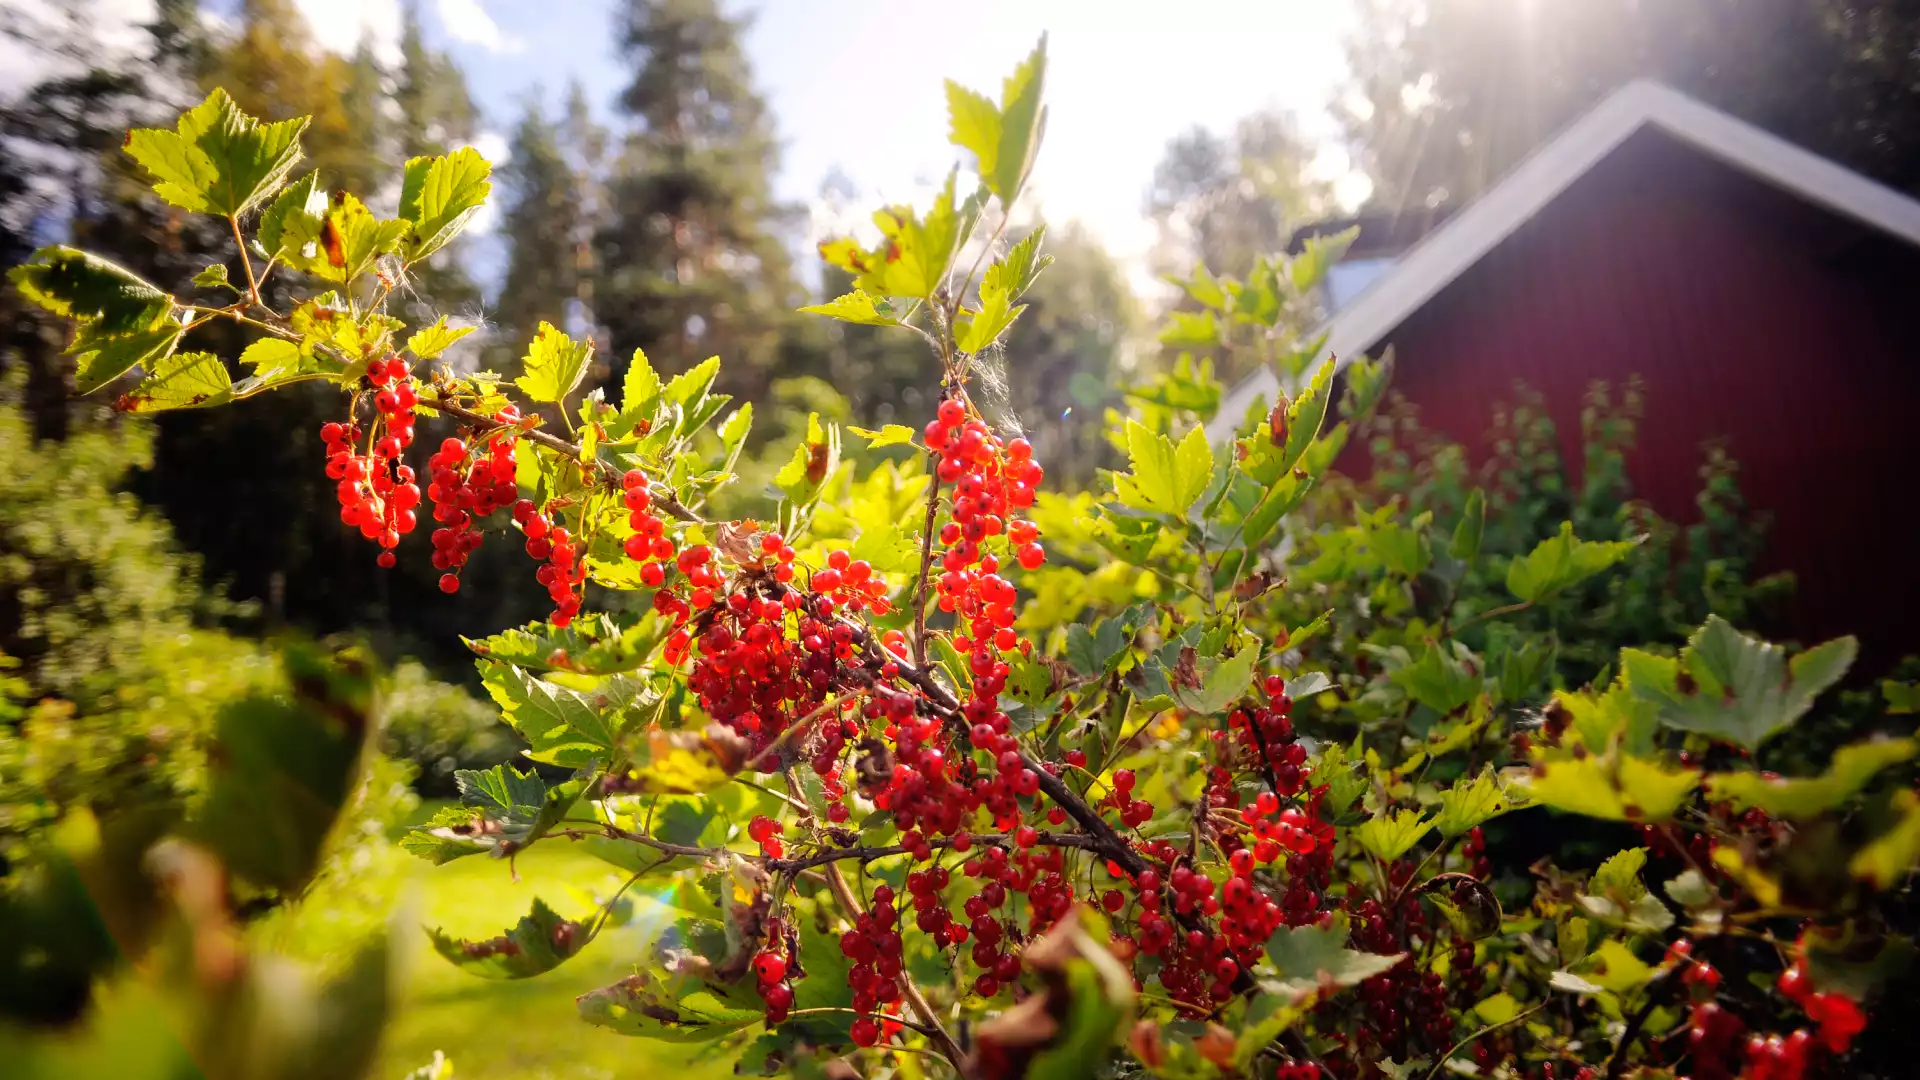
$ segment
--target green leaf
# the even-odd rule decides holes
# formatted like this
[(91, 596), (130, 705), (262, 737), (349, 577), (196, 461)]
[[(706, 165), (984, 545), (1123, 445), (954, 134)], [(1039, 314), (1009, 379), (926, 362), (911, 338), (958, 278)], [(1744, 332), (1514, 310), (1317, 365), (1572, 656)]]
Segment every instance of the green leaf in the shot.
[(1855, 877), (1883, 890), (1890, 889), (1907, 880), (1920, 858), (1920, 795), (1908, 788), (1894, 792), (1890, 807), (1896, 815), (1892, 825), (1854, 853), (1849, 863), (1849, 871)]
[(609, 986), (587, 992), (575, 999), (579, 1013), (586, 1022), (622, 1034), (665, 1042), (693, 1044), (716, 1041), (764, 1019), (763, 1010), (736, 1005), (719, 997), (709, 988), (695, 983), (693, 989), (675, 987), (657, 974), (637, 973)]
[(1355, 985), (1394, 966), (1406, 957), (1404, 953), (1384, 955), (1358, 951), (1345, 947), (1350, 933), (1345, 914), (1336, 914), (1323, 926), (1282, 927), (1269, 940), (1266, 951), (1279, 975), (1278, 981), (1262, 981), (1262, 988), (1292, 997), (1314, 992), (1327, 983), (1343, 987)]
[(1011, 306), (1003, 294), (984, 292), (979, 310), (970, 316), (963, 316), (956, 320), (956, 346), (962, 353), (977, 354), (989, 348), (1025, 309), (1025, 305)]
[(1468, 671), (1462, 663), (1447, 655), (1440, 645), (1429, 642), (1419, 660), (1395, 669), (1389, 673), (1389, 680), (1402, 689), (1414, 700), (1445, 716), (1461, 708), (1482, 692), (1483, 683), (1480, 677)]
[(1654, 969), (1641, 960), (1624, 944), (1617, 940), (1608, 940), (1600, 945), (1587, 960), (1586, 979), (1593, 985), (1618, 993), (1633, 989), (1646, 983), (1653, 975)]
[(223, 707), (217, 720), (213, 746), (207, 752), (209, 780), (204, 800), (190, 823), (190, 835), (217, 855), (233, 873), (255, 884), (297, 894), (318, 870), (327, 838), (360, 785), (369, 742), (377, 735), (373, 670), (366, 659), (353, 653), (331, 653), (295, 646), (281, 656), (289, 692), (282, 694), (257, 693)]
[(401, 842), (401, 847), (437, 865), (467, 855), (491, 852), (496, 858), (511, 855), (535, 841), (564, 816), (585, 789), (582, 781), (568, 781), (550, 789), (534, 772), (522, 773), (503, 763), (486, 770), (456, 770), (454, 777), (461, 799), (461, 806), (443, 808), (428, 822), (410, 832)]
[(1473, 1011), (1487, 1024), (1492, 1025), (1507, 1024), (1520, 1014), (1519, 1002), (1509, 994), (1501, 992), (1482, 1000), (1473, 1007)]
[(523, 362), (525, 373), (515, 380), (515, 385), (536, 402), (559, 403), (579, 384), (587, 369), (594, 346), (591, 339), (576, 343), (565, 333), (543, 320)]
[(318, 184), (318, 173), (309, 173), (285, 187), (263, 211), (255, 231), (255, 239), (268, 258), (286, 261), (297, 266), (317, 253), (321, 224), (328, 207), (327, 191)]
[(438, 928), (428, 931), (434, 948), (441, 956), (468, 973), (488, 979), (523, 979), (549, 972), (579, 952), (592, 938), (589, 927), (582, 923), (562, 918), (542, 901), (535, 899), (530, 913), (504, 934), (490, 939), (471, 941), (457, 938)]
[(437, 358), (452, 344), (474, 332), (475, 327), (448, 328), (446, 316), (441, 316), (434, 324), (411, 335), (406, 344), (406, 348), (419, 358), (425, 360)]
[(728, 783), (747, 761), (746, 742), (730, 729), (717, 723), (708, 723), (703, 730), (664, 730), (650, 727), (630, 750), (630, 767), (623, 775), (629, 789), (651, 794), (699, 794), (711, 791)]
[(129, 412), (155, 412), (222, 405), (231, 399), (232, 381), (223, 362), (214, 353), (176, 353), (156, 361), (149, 376), (130, 391), (121, 408)]
[(240, 361), (255, 377), (267, 380), (280, 376), (296, 373), (305, 359), (296, 343), (280, 338), (267, 337), (256, 340), (241, 353)]
[(1834, 752), (1826, 771), (1814, 778), (1770, 778), (1755, 772), (1715, 773), (1708, 777), (1708, 793), (1710, 800), (1730, 802), (1736, 810), (1759, 808), (1772, 817), (1793, 820), (1811, 820), (1837, 809), (1862, 790), (1881, 771), (1913, 759), (1920, 746), (1911, 738), (1870, 740), (1847, 745)]
[(1416, 809), (1405, 809), (1394, 811), (1381, 811), (1353, 830), (1353, 836), (1366, 850), (1380, 860), (1391, 862), (1406, 854), (1435, 826), (1435, 821), (1424, 817), (1423, 811)]
[(1477, 557), (1484, 533), (1485, 513), (1484, 493), (1476, 487), (1470, 494), (1461, 517), (1454, 530), (1449, 546), (1449, 556), (1462, 563), (1471, 564)]
[(827, 303), (802, 307), (797, 310), (803, 313), (822, 315), (846, 322), (865, 325), (886, 326), (900, 325), (898, 318), (892, 313), (891, 306), (884, 297), (876, 297), (862, 290), (857, 290), (842, 295)]
[(193, 276), (192, 282), (195, 286), (203, 288), (225, 288), (231, 290), (235, 289), (228, 277), (228, 269), (224, 263), (214, 263), (204, 268)]
[(663, 393), (666, 401), (679, 405), (689, 414), (696, 411), (698, 402), (707, 397), (720, 368), (720, 359), (714, 355), (672, 378), (666, 385)]
[(602, 678), (592, 691), (579, 691), (541, 679), (514, 665), (486, 659), (479, 663), (483, 684), (503, 712), (503, 718), (530, 743), (529, 757), (536, 761), (578, 769), (609, 757), (635, 703), (650, 704), (654, 697), (641, 682), (621, 675)]
[(746, 402), (728, 416), (719, 429), (719, 435), (730, 456), (737, 455), (751, 430), (753, 418), (753, 406), (751, 402)]
[(1508, 566), (1507, 587), (1517, 597), (1526, 602), (1542, 602), (1570, 587), (1609, 568), (1624, 558), (1644, 540), (1645, 536), (1629, 541), (1596, 542), (1580, 540), (1574, 536), (1571, 522), (1563, 522), (1558, 535), (1541, 542), (1527, 555), (1516, 559)]
[(1611, 897), (1624, 902), (1630, 902), (1646, 894), (1647, 890), (1639, 876), (1648, 859), (1648, 850), (1642, 847), (1622, 849), (1608, 858), (1596, 869), (1589, 882), (1589, 888), (1594, 893)]
[(630, 613), (581, 616), (562, 629), (542, 619), (477, 640), (461, 638), (476, 655), (525, 668), (567, 671), (581, 675), (614, 675), (645, 667), (670, 630), (664, 619), (650, 612), (640, 617)]
[(1176, 309), (1168, 312), (1165, 324), (1160, 331), (1157, 338), (1159, 342), (1174, 348), (1210, 349), (1220, 342), (1220, 327), (1212, 310), (1189, 312)]
[(1007, 205), (1016, 198), (1031, 167), (1044, 128), (1045, 112), (1041, 105), (1046, 59), (1044, 34), (1033, 53), (1004, 81), (999, 106), (984, 96), (948, 81), (949, 135), (951, 143), (976, 154), (977, 170), (984, 184)]
[(1075, 623), (1069, 626), (1064, 658), (1077, 671), (1086, 675), (1103, 675), (1109, 672), (1118, 658), (1123, 655), (1133, 640), (1134, 633), (1129, 631), (1122, 618), (1117, 617), (1104, 620), (1091, 630), (1083, 623)]
[(1888, 715), (1909, 715), (1920, 711), (1920, 683), (1912, 682), (1902, 682), (1890, 679), (1881, 681), (1882, 693)]
[(1472, 829), (1516, 808), (1505, 785), (1497, 778), (1491, 765), (1487, 765), (1472, 781), (1457, 782), (1440, 796), (1440, 807), (1433, 823), (1443, 836), (1451, 838), (1463, 835)]
[(1155, 433), (1137, 420), (1128, 419), (1125, 434), (1131, 470), (1129, 474), (1116, 477), (1117, 493), (1125, 505), (1182, 517), (1205, 490), (1211, 478), (1212, 456), (1203, 427), (1194, 427), (1177, 447), (1170, 438)]
[(1534, 800), (1549, 807), (1602, 819), (1654, 823), (1669, 820), (1697, 786), (1701, 774), (1692, 770), (1668, 770), (1652, 760), (1625, 756), (1612, 767), (1592, 755), (1538, 763), (1536, 774), (1526, 781), (1526, 789)]
[(659, 395), (662, 383), (643, 350), (636, 348), (623, 378), (621, 408), (623, 417), (637, 417), (650, 414), (655, 400)]
[(1664, 884), (1665, 893), (1675, 902), (1691, 911), (1708, 907), (1718, 900), (1717, 893), (1698, 869), (1688, 869)]
[(9, 271), (8, 276), (25, 298), (51, 313), (75, 320), (80, 325), (69, 351), (80, 358), (77, 390), (84, 394), (100, 387), (138, 364), (149, 363), (173, 351), (182, 330), (173, 315), (174, 298), (124, 267), (71, 247), (56, 245), (38, 249), (27, 262)]
[(1201, 687), (1172, 686), (1171, 693), (1180, 706), (1198, 715), (1209, 716), (1223, 711), (1246, 694), (1253, 681), (1253, 668), (1258, 658), (1258, 649), (1243, 646), (1237, 654), (1215, 661), (1201, 679)]
[(952, 145), (975, 154), (977, 174), (992, 187), (995, 177), (1000, 144), (1002, 123), (999, 108), (992, 100), (951, 80), (945, 82), (949, 119), (949, 139)]
[(817, 499), (824, 485), (838, 467), (840, 452), (839, 426), (835, 424), (822, 424), (817, 413), (809, 415), (806, 439), (795, 448), (793, 456), (774, 477), (774, 485), (786, 498), (791, 506), (798, 508), (810, 507)]
[(1009, 301), (1016, 300), (1030, 288), (1039, 273), (1054, 262), (1052, 255), (1041, 255), (1038, 250), (1046, 232), (1045, 224), (1036, 226), (1010, 248), (1005, 256), (992, 264), (984, 274), (981, 289), (982, 295), (995, 294), (1004, 295)]
[[(1689, 640), (1677, 663), (1642, 663), (1631, 679), (1634, 695), (1659, 707), (1659, 721), (1669, 727), (1704, 734), (1751, 750), (1804, 715), (1819, 695), (1840, 679), (1857, 655), (1857, 641), (1851, 637), (1836, 638), (1788, 659), (1785, 648), (1742, 634), (1720, 616), (1712, 616)], [(1681, 671), (1694, 685), (1682, 690)]]
[(452, 241), (484, 204), (490, 191), (491, 164), (473, 147), (464, 147), (446, 156), (414, 158), (406, 162), (399, 213), (411, 226), (411, 234), (402, 250), (407, 263), (422, 260)]
[(896, 445), (911, 444), (915, 435), (914, 430), (906, 425), (896, 424), (889, 424), (878, 430), (872, 430), (856, 426), (849, 426), (850, 431), (868, 440), (868, 447), (874, 449)]
[(190, 211), (237, 217), (273, 194), (302, 156), (298, 138), (309, 123), (305, 117), (265, 125), (242, 112), (224, 90), (215, 89), (203, 103), (182, 115), (174, 131), (140, 128), (129, 133), (124, 149), (155, 178), (154, 191), (169, 203)]

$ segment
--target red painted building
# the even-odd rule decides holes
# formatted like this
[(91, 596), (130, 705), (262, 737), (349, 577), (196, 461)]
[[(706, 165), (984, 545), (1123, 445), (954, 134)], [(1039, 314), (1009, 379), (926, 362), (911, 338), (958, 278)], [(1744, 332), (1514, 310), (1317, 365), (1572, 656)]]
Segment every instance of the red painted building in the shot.
[[(1492, 402), (1513, 400), (1517, 380), (1543, 394), (1573, 468), (1580, 463), (1578, 417), (1584, 392), (1596, 378), (1619, 386), (1637, 374), (1645, 387), (1645, 414), (1629, 469), (1638, 493), (1669, 519), (1691, 522), (1705, 443), (1720, 440), (1739, 463), (1742, 488), (1754, 508), (1772, 516), (1767, 562), (1798, 574), (1792, 629), (1807, 641), (1853, 631), (1879, 656), (1920, 649), (1920, 522), (1914, 473), (1920, 466), (1920, 204), (1663, 87), (1637, 83), (1625, 88), (1517, 168), (1510, 177), (1397, 256), (1353, 267), (1364, 283), (1337, 303), (1325, 329), (1335, 356), (1395, 351), (1394, 387), (1419, 406), (1421, 421), (1484, 455)], [(1270, 379), (1238, 387), (1224, 415), (1243, 415), (1245, 397), (1273, 389)]]

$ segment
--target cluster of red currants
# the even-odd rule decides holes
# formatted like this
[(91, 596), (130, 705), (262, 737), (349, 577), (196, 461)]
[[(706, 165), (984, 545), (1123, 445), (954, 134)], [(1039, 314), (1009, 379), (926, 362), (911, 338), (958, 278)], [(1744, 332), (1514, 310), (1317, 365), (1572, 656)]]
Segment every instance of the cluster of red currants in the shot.
[[(857, 1012), (870, 1013), (896, 1010), (903, 996), (904, 943), (898, 930), (898, 913), (893, 904), (894, 891), (885, 884), (875, 887), (871, 909), (857, 917), (854, 927), (841, 935), (840, 948), (849, 961), (848, 983), (853, 992), (852, 1008)], [(872, 1046), (899, 1028), (890, 1023), (884, 1024), (863, 1016), (852, 1025), (852, 1036), (857, 1045)]]
[[(394, 547), (416, 526), (420, 493), (411, 468), (380, 453), (394, 436), (388, 435), (377, 441), (372, 455), (355, 454), (354, 444), (362, 434), (357, 424), (323, 423), (320, 433), (326, 448), (326, 474), (336, 481), (341, 520), (383, 548), (376, 562), (385, 569), (395, 565)], [(411, 427), (406, 427), (407, 437), (411, 439)]]
[[(428, 461), (430, 481), (427, 494), (434, 505), (433, 519), (442, 525), (431, 534), (433, 567), (443, 571), (440, 587), (451, 594), (459, 588), (459, 572), (482, 540), (477, 521), (516, 501), (516, 441), (510, 434), (496, 433), (484, 443), (484, 453), (476, 453), (464, 439), (448, 438)], [(508, 405), (495, 416), (505, 423), (517, 418), (517, 410)]]
[(581, 607), (581, 591), (586, 577), (586, 567), (579, 548), (568, 529), (549, 518), (530, 500), (521, 499), (514, 503), (512, 515), (526, 537), (525, 550), (530, 557), (545, 562), (535, 573), (536, 580), (547, 589), (556, 607), (549, 620), (556, 627), (566, 627)]
[[(1802, 960), (1797, 960), (1778, 977), (1775, 985), (1782, 995), (1800, 1007), (1818, 1028), (1817, 1035), (1803, 1028), (1786, 1035), (1747, 1033), (1745, 1023), (1713, 1001), (1720, 984), (1720, 975), (1710, 964), (1694, 958), (1692, 942), (1683, 938), (1668, 947), (1668, 964), (1687, 965), (1681, 977), (1694, 1002), (1688, 1024), (1688, 1051), (1693, 1063), (1693, 1080), (1775, 1080), (1802, 1080), (1815, 1056), (1821, 1051), (1836, 1055), (1845, 1053), (1866, 1026), (1866, 1016), (1855, 1001), (1841, 994), (1814, 990)], [(1745, 1068), (1736, 1074), (1734, 1070), (1744, 1056)]]
[[(810, 604), (804, 594), (787, 589), (772, 595), (752, 587), (732, 592), (702, 616), (697, 639), (688, 627), (675, 628), (667, 640), (667, 660), (676, 663), (691, 648), (694, 658), (688, 684), (709, 716), (745, 737), (751, 754), (759, 754), (792, 725), (823, 706), (833, 691), (841, 663), (852, 655), (852, 628), (818, 617), (819, 599)], [(690, 580), (710, 580), (711, 548), (695, 545), (678, 556)], [(777, 771), (782, 763), (769, 762), (767, 771)]]
[(1225, 741), (1231, 735), (1237, 735), (1238, 750), (1255, 768), (1270, 777), (1279, 794), (1289, 797), (1298, 794), (1306, 784), (1305, 772), (1306, 750), (1296, 739), (1290, 718), (1292, 702), (1285, 692), (1285, 681), (1280, 675), (1268, 675), (1262, 685), (1268, 696), (1266, 707), (1249, 706), (1236, 709), (1230, 714), (1227, 732), (1214, 732), (1215, 741)]
[[(787, 1017), (794, 999), (794, 990), (788, 979), (789, 963), (787, 957), (769, 948), (757, 954), (751, 964), (756, 980), (757, 990), (765, 1005), (765, 1022), (770, 1026), (783, 1022)], [(777, 942), (780, 938), (780, 934), (769, 935)]]

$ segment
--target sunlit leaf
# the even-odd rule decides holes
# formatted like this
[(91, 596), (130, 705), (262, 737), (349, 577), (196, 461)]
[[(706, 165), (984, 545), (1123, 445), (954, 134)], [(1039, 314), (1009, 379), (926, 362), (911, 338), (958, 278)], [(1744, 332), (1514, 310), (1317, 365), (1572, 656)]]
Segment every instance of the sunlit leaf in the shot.
[(1913, 738), (1873, 740), (1853, 743), (1835, 751), (1825, 772), (1811, 779), (1771, 777), (1752, 772), (1714, 773), (1707, 778), (1709, 799), (1730, 802), (1737, 811), (1759, 807), (1771, 817), (1792, 820), (1809, 820), (1839, 808), (1863, 789), (1883, 770), (1913, 759), (1920, 747)]
[(1421, 810), (1415, 808), (1380, 812), (1353, 830), (1352, 835), (1363, 848), (1382, 861), (1391, 862), (1406, 854), (1436, 825), (1434, 820), (1426, 818)]
[(899, 321), (892, 312), (890, 306), (884, 297), (876, 297), (859, 289), (842, 295), (827, 303), (807, 306), (797, 309), (803, 313), (816, 314), (855, 324), (883, 326), (899, 325)]
[(1611, 567), (1629, 554), (1645, 537), (1627, 541), (1584, 541), (1574, 536), (1571, 522), (1563, 522), (1557, 535), (1541, 542), (1528, 554), (1512, 561), (1508, 568), (1507, 582), (1508, 590), (1523, 601), (1539, 603), (1549, 599), (1568, 588)]
[(562, 918), (541, 900), (535, 899), (530, 913), (504, 934), (484, 940), (466, 940), (455, 937), (438, 928), (428, 931), (433, 946), (440, 955), (469, 974), (491, 979), (518, 979), (529, 978), (552, 970), (579, 952), (592, 939), (591, 926)]
[(515, 380), (515, 385), (537, 402), (560, 403), (578, 385), (585, 373), (591, 358), (593, 342), (589, 339), (576, 343), (565, 333), (543, 320), (523, 361), (525, 373)]
[(1692, 636), (1677, 662), (1643, 658), (1632, 674), (1633, 692), (1658, 707), (1659, 722), (1676, 729), (1698, 732), (1751, 750), (1807, 713), (1817, 696), (1842, 678), (1857, 654), (1857, 642), (1851, 636), (1834, 639), (1789, 658), (1785, 648), (1741, 633), (1719, 616), (1713, 616)]
[(419, 262), (452, 241), (484, 204), (491, 189), (489, 178), (492, 165), (473, 147), (464, 147), (448, 155), (414, 158), (406, 162), (400, 204), (400, 215), (412, 228), (402, 252), (408, 262)]
[(186, 210), (238, 217), (274, 193), (301, 157), (299, 137), (309, 123), (306, 117), (264, 124), (242, 112), (224, 90), (214, 89), (203, 103), (181, 115), (174, 131), (140, 128), (129, 133), (124, 149), (155, 178), (154, 191), (167, 201)]
[(411, 335), (406, 344), (407, 349), (423, 360), (436, 358), (446, 351), (452, 344), (474, 332), (474, 327), (448, 328), (446, 316), (442, 316), (432, 325)]

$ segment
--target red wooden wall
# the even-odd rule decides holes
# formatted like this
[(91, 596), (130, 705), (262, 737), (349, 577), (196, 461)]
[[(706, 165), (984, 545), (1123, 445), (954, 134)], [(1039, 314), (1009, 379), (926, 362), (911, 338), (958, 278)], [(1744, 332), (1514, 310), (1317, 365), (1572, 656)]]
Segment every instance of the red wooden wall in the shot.
[(1914, 478), (1920, 462), (1920, 253), (1806, 205), (1656, 133), (1644, 131), (1388, 336), (1398, 356), (1394, 387), (1418, 405), (1422, 425), (1457, 437), (1484, 458), (1493, 401), (1512, 401), (1516, 379), (1543, 393), (1574, 469), (1580, 462), (1578, 419), (1584, 392), (1595, 378), (1621, 385), (1636, 373), (1645, 384), (1645, 414), (1629, 469), (1638, 493), (1664, 515), (1684, 523), (1699, 519), (1693, 502), (1706, 440), (1722, 439), (1739, 464), (1742, 488), (1754, 508), (1772, 513), (1768, 567), (1794, 570), (1800, 579), (1789, 628), (1810, 641), (1841, 632), (1860, 633), (1878, 661), (1920, 647), (1920, 532)]

